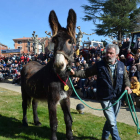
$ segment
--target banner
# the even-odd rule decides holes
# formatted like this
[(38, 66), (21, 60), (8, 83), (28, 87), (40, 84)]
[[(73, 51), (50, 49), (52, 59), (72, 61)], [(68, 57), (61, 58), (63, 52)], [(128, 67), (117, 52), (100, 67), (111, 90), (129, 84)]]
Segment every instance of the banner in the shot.
[(9, 49), (7, 50), (1, 50), (2, 55), (3, 54), (10, 53), (20, 53), (20, 49)]

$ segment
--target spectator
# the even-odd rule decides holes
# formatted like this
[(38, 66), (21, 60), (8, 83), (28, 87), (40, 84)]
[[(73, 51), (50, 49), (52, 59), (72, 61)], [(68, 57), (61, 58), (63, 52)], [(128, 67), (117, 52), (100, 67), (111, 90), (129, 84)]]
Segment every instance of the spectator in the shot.
[(136, 65), (140, 64), (140, 59), (138, 54), (135, 54), (134, 57), (134, 64)]
[(79, 47), (77, 46), (75, 51), (75, 55), (79, 56), (80, 52), (79, 54)]
[(90, 99), (97, 99), (97, 75), (93, 75), (95, 76), (92, 76), (88, 86), (87, 95)]
[(75, 63), (72, 63), (72, 67), (71, 68), (75, 70), (76, 70), (76, 68)]
[(81, 70), (81, 68), (80, 61), (77, 61), (76, 64), (76, 70)]
[(140, 57), (140, 47), (138, 47), (136, 54), (138, 54)]
[(5, 68), (6, 67), (6, 63), (4, 61), (3, 63), (3, 67)]
[(134, 103), (135, 109), (136, 107), (136, 100), (135, 99), (136, 97), (140, 97), (140, 84), (136, 76), (132, 76), (134, 77), (131, 77), (131, 87), (130, 87), (132, 90), (131, 96)]
[(84, 60), (84, 58), (81, 54), (79, 57), (79, 61), (81, 65), (82, 64)]
[(84, 69), (88, 68), (88, 63), (87, 65), (86, 60), (84, 60), (82, 65), (84, 68)]
[(124, 55), (121, 55), (120, 57), (120, 61), (124, 63), (124, 66), (126, 64), (126, 60)]
[(129, 72), (131, 67), (134, 63), (134, 59), (132, 55), (130, 54), (129, 53), (127, 60), (126, 58), (126, 63), (127, 71)]
[(138, 71), (136, 66), (134, 64), (131, 68), (129, 75), (129, 79), (131, 80), (131, 77), (136, 76), (134, 77), (138, 77), (137, 78), (140, 83), (140, 72)]
[(24, 62), (24, 55), (22, 54), (20, 58), (20, 61), (23, 62)]
[(137, 41), (134, 46), (135, 47), (133, 47), (135, 51), (136, 53), (139, 47), (140, 49), (140, 37), (137, 37)]
[(124, 39), (123, 42), (122, 46), (120, 50), (120, 55), (122, 55), (122, 54), (126, 56), (127, 50), (128, 49), (127, 46), (126, 39)]
[(95, 54), (98, 55), (96, 54), (101, 54), (101, 48), (99, 42), (97, 48), (96, 46)]
[(130, 54), (133, 56), (135, 55), (131, 52), (131, 49), (128, 49), (126, 55), (125, 56), (127, 59)]

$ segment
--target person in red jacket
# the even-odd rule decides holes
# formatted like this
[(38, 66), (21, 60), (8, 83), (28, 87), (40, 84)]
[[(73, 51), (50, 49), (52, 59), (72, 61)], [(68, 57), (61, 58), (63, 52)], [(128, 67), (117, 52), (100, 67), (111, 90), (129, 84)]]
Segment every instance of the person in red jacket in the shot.
[(20, 61), (23, 62), (24, 62), (24, 55), (22, 54), (20, 58)]

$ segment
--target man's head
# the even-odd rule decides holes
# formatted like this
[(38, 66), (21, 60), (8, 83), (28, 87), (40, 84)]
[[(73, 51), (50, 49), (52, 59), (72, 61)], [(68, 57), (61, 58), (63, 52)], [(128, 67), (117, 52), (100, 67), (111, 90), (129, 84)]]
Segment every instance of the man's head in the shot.
[(130, 53), (131, 51), (131, 49), (128, 49), (127, 52)]
[(123, 54), (119, 57), (122, 59), (126, 58), (125, 57)]
[(76, 63), (76, 66), (80, 66), (80, 62), (78, 60)]
[(140, 41), (140, 37), (137, 37), (137, 40)]
[(85, 61), (84, 59), (83, 64), (86, 64), (86, 60)]
[(100, 44), (98, 42), (98, 47), (100, 47)]
[(136, 72), (137, 71), (137, 67), (135, 65), (131, 67), (131, 72)]
[(119, 53), (119, 49), (118, 45), (113, 44), (109, 44), (106, 49), (106, 56), (105, 54), (106, 60), (107, 62), (113, 64), (115, 63), (116, 59), (117, 58)]
[(129, 37), (128, 38), (127, 36), (126, 41), (129, 42)]
[(94, 80), (97, 80), (97, 75), (94, 75)]
[(124, 39), (123, 42), (126, 42), (126, 39)]

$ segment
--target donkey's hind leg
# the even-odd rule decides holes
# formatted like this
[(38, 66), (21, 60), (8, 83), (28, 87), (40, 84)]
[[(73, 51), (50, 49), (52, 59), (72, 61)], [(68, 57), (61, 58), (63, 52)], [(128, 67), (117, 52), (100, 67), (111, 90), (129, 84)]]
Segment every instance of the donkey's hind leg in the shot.
[(42, 124), (39, 122), (38, 113), (37, 115), (37, 110), (38, 102), (34, 99), (33, 98), (32, 103), (33, 115), (34, 123), (36, 126), (40, 126)]
[(31, 99), (32, 98), (28, 96), (24, 90), (22, 90), (22, 103), (23, 115), (23, 119), (22, 120), (23, 126), (28, 126), (27, 115), (27, 107), (29, 106)]
[(71, 99), (67, 98), (65, 99), (64, 99), (60, 102), (62, 110), (63, 110), (65, 123), (66, 125), (66, 138), (69, 140), (74, 140), (72, 132), (72, 118), (70, 112), (70, 100)]

